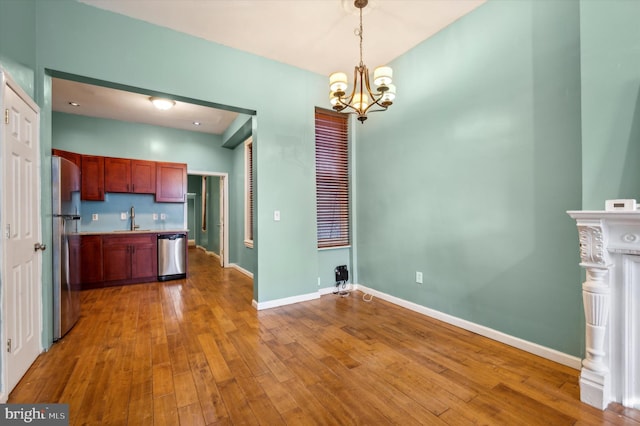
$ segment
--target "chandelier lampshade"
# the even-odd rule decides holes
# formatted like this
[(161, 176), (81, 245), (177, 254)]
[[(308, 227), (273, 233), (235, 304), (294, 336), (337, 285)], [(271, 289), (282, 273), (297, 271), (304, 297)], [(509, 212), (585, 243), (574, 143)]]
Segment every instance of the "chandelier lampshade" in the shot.
[(336, 72), (329, 75), (330, 103), (334, 111), (356, 114), (359, 121), (363, 123), (367, 118), (367, 112), (383, 111), (393, 104), (396, 94), (396, 87), (392, 84), (393, 78), (393, 69), (388, 66), (381, 66), (376, 68), (373, 73), (373, 82), (374, 86), (372, 90), (368, 68), (364, 65), (362, 57), (363, 30), (362, 17), (362, 9), (367, 6), (369, 0), (354, 0), (354, 6), (359, 9), (360, 21), (360, 26), (356, 33), (360, 40), (360, 61), (354, 70), (353, 85), (351, 91), (347, 93), (349, 86), (346, 72)]

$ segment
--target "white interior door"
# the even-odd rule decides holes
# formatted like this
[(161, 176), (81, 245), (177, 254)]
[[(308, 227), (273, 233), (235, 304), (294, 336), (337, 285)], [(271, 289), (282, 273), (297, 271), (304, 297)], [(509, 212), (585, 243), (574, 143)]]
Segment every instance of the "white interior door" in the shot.
[(3, 338), (1, 344), (3, 379), (2, 391), (6, 398), (41, 351), (41, 251), (34, 249), (41, 239), (40, 214), (39, 114), (38, 106), (3, 73), (2, 77), (2, 111), (1, 156), (2, 182), (1, 186), (2, 232), (2, 319)]

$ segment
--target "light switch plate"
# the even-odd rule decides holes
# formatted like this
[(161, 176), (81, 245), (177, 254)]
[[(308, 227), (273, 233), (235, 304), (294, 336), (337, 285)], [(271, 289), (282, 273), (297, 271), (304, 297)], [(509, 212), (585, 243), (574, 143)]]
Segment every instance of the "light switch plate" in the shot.
[(152, 217), (154, 221), (158, 220), (158, 215), (157, 213), (153, 213)]
[(121, 220), (126, 220), (127, 218), (127, 213), (125, 212), (121, 212), (120, 217)]
[(98, 214), (92, 214), (92, 221), (98, 221), (99, 217)]
[(160, 215), (160, 219), (163, 220), (167, 219), (166, 218), (166, 214), (165, 213), (161, 213)]
[(275, 210), (274, 213), (274, 221), (280, 221), (280, 212), (279, 210)]

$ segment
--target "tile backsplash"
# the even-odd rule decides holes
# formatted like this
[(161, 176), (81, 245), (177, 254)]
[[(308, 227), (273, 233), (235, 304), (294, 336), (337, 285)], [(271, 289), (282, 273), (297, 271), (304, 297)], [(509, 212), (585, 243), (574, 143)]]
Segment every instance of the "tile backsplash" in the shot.
[[(154, 195), (150, 194), (106, 193), (104, 201), (81, 201), (81, 232), (96, 232), (122, 230), (130, 230), (130, 210), (133, 205), (135, 209), (135, 222), (141, 230), (185, 229), (185, 203), (156, 203)], [(121, 213), (126, 213), (126, 220), (121, 220)], [(93, 215), (97, 215), (97, 220), (93, 220)], [(153, 214), (158, 215), (155, 221)]]

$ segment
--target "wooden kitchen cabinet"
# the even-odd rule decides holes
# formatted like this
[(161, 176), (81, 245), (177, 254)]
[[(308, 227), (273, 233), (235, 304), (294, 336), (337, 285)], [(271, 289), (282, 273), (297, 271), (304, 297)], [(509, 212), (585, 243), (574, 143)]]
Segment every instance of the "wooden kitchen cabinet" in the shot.
[(104, 201), (104, 157), (98, 156), (82, 155), (81, 179), (82, 183), (81, 188), (81, 199), (91, 201)]
[(103, 259), (104, 277), (105, 285), (123, 284), (137, 282), (142, 282), (155, 281), (157, 278), (157, 238), (155, 234), (147, 235), (124, 236), (114, 235), (103, 235)]
[(67, 235), (68, 247), (68, 260), (69, 264), (68, 271), (68, 282), (72, 290), (82, 290), (81, 273), (81, 239), (80, 235), (75, 234)]
[(80, 259), (79, 266), (79, 281), (83, 289), (100, 287), (99, 283), (103, 282), (103, 266), (102, 237), (99, 235), (83, 235), (74, 239), (70, 239), (70, 252), (76, 259)]
[(187, 182), (187, 165), (179, 163), (157, 162), (156, 167), (157, 178), (156, 183), (156, 202), (176, 202), (181, 203), (186, 202)]
[(54, 155), (67, 159), (77, 165), (75, 166), (81, 167), (81, 163), (82, 155), (77, 153), (70, 152), (57, 149), (52, 149), (52, 155)]
[(155, 162), (140, 160), (134, 160), (121, 158), (105, 157), (105, 191), (110, 192), (133, 193), (145, 193), (154, 194), (156, 185), (156, 169)]
[(153, 281), (157, 280), (158, 273), (157, 266), (157, 236), (152, 235), (150, 236), (140, 236), (132, 243), (131, 264), (131, 278), (137, 281), (140, 280), (150, 279)]
[[(63, 151), (59, 149), (51, 149), (51, 155), (56, 155), (60, 157), (70, 161), (78, 167), (82, 172), (82, 155), (67, 151)], [(81, 185), (80, 181), (82, 173), (78, 173), (78, 175), (73, 175), (69, 183), (68, 192), (64, 191), (66, 196), (70, 196), (71, 192), (80, 191)]]
[(126, 193), (130, 192), (131, 178), (131, 160), (127, 159), (119, 158), (105, 157), (104, 163), (105, 185), (105, 192), (121, 192)]
[(131, 173), (132, 193), (139, 193), (156, 194), (156, 162), (152, 161), (136, 160), (131, 160)]

